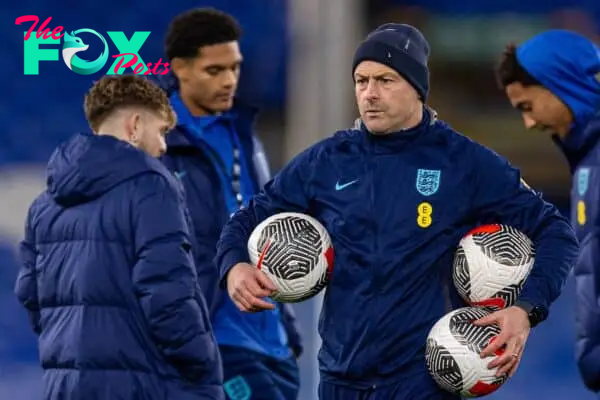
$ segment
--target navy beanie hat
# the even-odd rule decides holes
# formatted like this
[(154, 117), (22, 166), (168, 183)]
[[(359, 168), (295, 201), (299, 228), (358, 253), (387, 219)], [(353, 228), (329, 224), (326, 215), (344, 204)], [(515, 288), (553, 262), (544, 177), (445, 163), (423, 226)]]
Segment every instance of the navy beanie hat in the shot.
[(405, 24), (388, 23), (380, 26), (368, 35), (358, 48), (354, 57), (352, 68), (353, 73), (360, 62), (368, 60), (378, 62), (393, 69), (406, 79), (418, 92), (422, 100), (426, 101), (429, 90), (429, 77), (428, 60), (430, 52), (429, 44), (421, 32), (412, 26)]

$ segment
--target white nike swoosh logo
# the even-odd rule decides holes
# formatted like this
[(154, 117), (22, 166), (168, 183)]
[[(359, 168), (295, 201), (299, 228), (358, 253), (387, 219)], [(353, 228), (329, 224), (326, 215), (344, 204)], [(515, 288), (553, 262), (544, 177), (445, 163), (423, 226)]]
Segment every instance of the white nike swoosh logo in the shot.
[(354, 184), (354, 183), (358, 182), (358, 179), (342, 184), (340, 184), (339, 181), (337, 182), (335, 187), (336, 191), (339, 191), (344, 189), (349, 186)]

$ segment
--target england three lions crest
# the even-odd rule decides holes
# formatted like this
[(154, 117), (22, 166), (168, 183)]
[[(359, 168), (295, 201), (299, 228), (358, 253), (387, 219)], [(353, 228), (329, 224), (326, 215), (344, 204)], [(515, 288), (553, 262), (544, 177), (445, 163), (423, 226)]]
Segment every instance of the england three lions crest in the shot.
[(590, 174), (590, 169), (588, 168), (580, 168), (577, 174), (577, 189), (579, 196), (584, 196), (586, 193), (588, 189), (589, 180)]
[(416, 184), (416, 189), (421, 195), (426, 196), (430, 196), (434, 194), (438, 191), (440, 185), (441, 175), (441, 171), (439, 170), (418, 169), (417, 173)]

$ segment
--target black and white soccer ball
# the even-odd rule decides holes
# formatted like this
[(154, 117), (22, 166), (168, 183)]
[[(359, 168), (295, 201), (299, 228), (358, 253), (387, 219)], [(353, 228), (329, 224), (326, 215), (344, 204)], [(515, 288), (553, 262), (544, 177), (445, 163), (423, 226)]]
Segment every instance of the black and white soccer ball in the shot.
[(328, 283), (333, 267), (334, 253), (330, 236), (322, 224), (313, 217), (299, 213), (284, 212), (274, 215), (266, 219), (255, 228), (248, 241), (248, 250), (252, 264), (265, 273), (274, 284), (277, 290), (271, 297), (274, 301), (292, 303), (304, 301), (318, 294)]
[(453, 265), (453, 282), (459, 294), (469, 305), (486, 307), (497, 310), (513, 305), (518, 297), (535, 261), (535, 250), (533, 242), (524, 233), (510, 226), (496, 224), (479, 226), (471, 231), (462, 238), (455, 253)]
[(466, 307), (452, 311), (440, 319), (433, 327), (428, 336), (426, 344), (426, 363), (430, 373), (439, 386), (447, 391), (463, 397), (481, 397), (496, 391), (506, 380), (506, 376), (496, 377), (497, 368), (488, 369), (487, 365), (496, 357), (503, 353), (504, 349), (497, 351), (496, 355), (481, 359), (480, 354), (500, 333), (500, 329), (497, 325), (479, 326), (473, 324), (474, 321), (490, 314), (492, 311), (477, 307)]

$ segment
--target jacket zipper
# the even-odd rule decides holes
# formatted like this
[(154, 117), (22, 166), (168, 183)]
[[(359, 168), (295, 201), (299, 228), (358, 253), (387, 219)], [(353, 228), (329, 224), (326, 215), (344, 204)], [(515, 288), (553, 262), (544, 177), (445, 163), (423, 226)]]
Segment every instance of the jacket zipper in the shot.
[[(377, 310), (377, 296), (376, 289), (378, 284), (377, 273), (377, 268), (379, 255), (378, 223), (375, 217), (373, 217), (373, 228), (374, 232), (373, 237), (373, 253), (374, 255), (371, 266), (371, 295), (372, 309)], [(370, 189), (370, 210), (376, 210), (376, 184), (375, 184), (377, 165), (377, 156), (372, 146), (371, 150), (368, 175), (369, 175)], [(376, 328), (377, 322), (374, 318), (369, 325), (370, 328)], [(375, 355), (373, 354), (369, 358), (373, 359)], [(375, 348), (371, 347), (371, 352), (373, 352)], [(371, 388), (372, 389), (376, 388), (374, 384)], [(370, 329), (372, 332), (374, 329)]]

